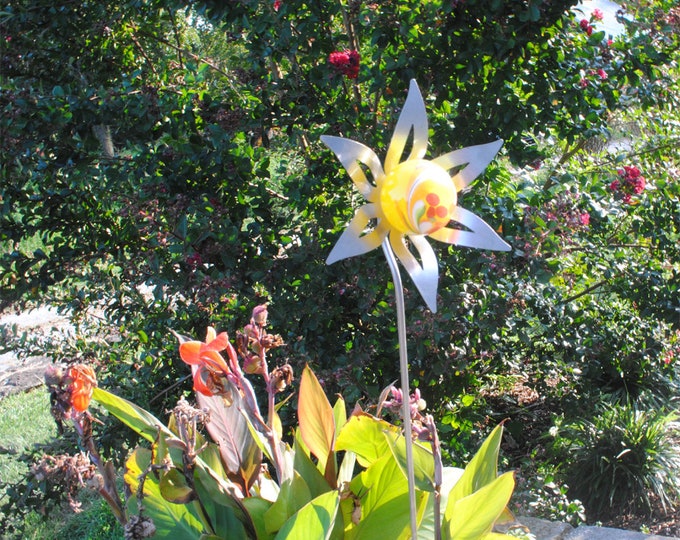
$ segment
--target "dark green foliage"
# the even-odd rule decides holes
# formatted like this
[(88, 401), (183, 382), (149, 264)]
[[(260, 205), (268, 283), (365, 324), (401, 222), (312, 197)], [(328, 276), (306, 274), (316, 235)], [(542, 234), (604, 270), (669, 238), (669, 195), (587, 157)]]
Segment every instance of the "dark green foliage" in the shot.
[[(677, 390), (677, 359), (680, 355), (680, 200), (677, 122), (677, 29), (670, 14), (673, 2), (658, 1), (636, 10), (625, 35), (609, 43), (595, 20), (590, 36), (568, 10), (577, 2), (473, 0), (445, 2), (407, 0), (376, 3), (282, 0), (277, 11), (273, 1), (66, 3), (61, 6), (42, 0), (13, 2), (0, 12), (0, 275), (1, 305), (47, 301), (71, 310), (75, 319), (96, 311), (110, 326), (81, 338), (72, 349), (51, 351), (57, 359), (87, 358), (97, 364), (101, 385), (160, 413), (190, 386), (169, 329), (201, 339), (208, 324), (228, 330), (244, 326), (253, 306), (268, 300), (271, 323), (288, 343), (281, 355), (297, 369), (310, 362), (329, 392), (341, 389), (348, 402), (375, 395), (398, 376), (396, 330), (389, 272), (379, 251), (326, 267), (325, 259), (359, 202), (350, 180), (318, 139), (322, 133), (350, 137), (384, 153), (411, 77), (417, 79), (427, 103), (432, 156), (473, 143), (505, 138), (505, 152), (461, 198), (461, 205), (483, 217), (514, 247), (507, 255), (435, 245), (440, 265), (439, 313), (430, 314), (406, 279), (412, 376), (431, 406), (441, 409), (450, 457), (461, 461), (490, 417), (501, 421), (518, 403), (493, 399), (503, 377), (520, 379), (555, 413), (586, 413), (602, 400), (646, 406), (667, 405)], [(649, 187), (628, 205), (609, 188), (623, 165), (639, 167)], [(352, 48), (362, 55), (358, 79), (347, 79), (328, 63), (329, 53)], [(621, 151), (588, 154), (584, 149), (614, 137), (627, 143)], [(122, 434), (104, 426), (104, 444), (116, 447)]]

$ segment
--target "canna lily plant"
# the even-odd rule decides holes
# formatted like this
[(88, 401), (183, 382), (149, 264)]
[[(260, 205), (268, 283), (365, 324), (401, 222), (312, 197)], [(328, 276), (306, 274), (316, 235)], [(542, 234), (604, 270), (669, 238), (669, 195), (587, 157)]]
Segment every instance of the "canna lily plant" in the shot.
[[(274, 398), (289, 389), (293, 381), (291, 366), (268, 367), (267, 353), (283, 341), (266, 330), (266, 306), (255, 309), (250, 324), (237, 334), (235, 348), (225, 334), (209, 329), (205, 343), (180, 337), (179, 355), (193, 370), (196, 406), (181, 398), (166, 424), (133, 403), (96, 386), (94, 372), (84, 366), (66, 376), (51, 374), (52, 397), (60, 404), (60, 418), (74, 421), (89, 456), (102, 472), (101, 491), (125, 527), (126, 538), (142, 538), (203, 539), (371, 539), (376, 538), (405, 539), (411, 536), (404, 432), (380, 416), (382, 411), (400, 409), (404, 398), (394, 387), (373, 414), (356, 407), (348, 416), (342, 396), (331, 405), (310, 367), (303, 368), (297, 394), (298, 425), (284, 438)], [(506, 507), (514, 486), (513, 473), (497, 474), (497, 460), (503, 427), (494, 430), (465, 469), (443, 467), (437, 458), (438, 443), (431, 416), (422, 414), (424, 402), (416, 395), (409, 397), (414, 420), (420, 431), (414, 446), (418, 538), (470, 539), (503, 537), (491, 531), (495, 522), (508, 516)], [(81, 407), (84, 393), (91, 393), (92, 399), (147, 441), (145, 446), (136, 448), (126, 461), (124, 479), (129, 497), (123, 502), (116, 492), (111, 463), (101, 461), (92, 438), (93, 413)], [(261, 413), (243, 366), (258, 366), (251, 374), (264, 377), (268, 400), (266, 419)]]

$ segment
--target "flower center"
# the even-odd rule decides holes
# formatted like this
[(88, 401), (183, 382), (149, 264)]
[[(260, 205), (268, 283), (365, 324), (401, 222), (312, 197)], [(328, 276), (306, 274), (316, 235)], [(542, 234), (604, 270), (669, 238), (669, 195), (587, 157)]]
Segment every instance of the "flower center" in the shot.
[(430, 234), (448, 224), (455, 209), (457, 200), (456, 187), (446, 170), (430, 161), (419, 159), (404, 161), (385, 177), (379, 192), (379, 203), (382, 215), (387, 221), (392, 229), (402, 234)]

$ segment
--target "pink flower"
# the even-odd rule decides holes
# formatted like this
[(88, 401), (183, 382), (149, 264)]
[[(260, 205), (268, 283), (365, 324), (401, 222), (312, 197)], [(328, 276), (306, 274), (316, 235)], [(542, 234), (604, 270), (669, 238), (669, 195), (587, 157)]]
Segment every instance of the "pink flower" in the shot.
[(645, 188), (646, 184), (646, 181), (644, 177), (641, 176), (637, 178), (632, 180), (632, 187), (633, 191), (635, 194), (639, 194), (643, 192)]
[(579, 214), (579, 220), (582, 226), (589, 226), (590, 222), (590, 215), (586, 212)]
[(597, 71), (597, 73), (599, 76), (601, 80), (605, 80), (608, 78), (608, 74), (601, 68), (600, 67)]
[(332, 52), (329, 56), (329, 63), (335, 68), (350, 79), (354, 79), (358, 76), (360, 64), (360, 56), (358, 52), (354, 50), (346, 50), (344, 51), (338, 51)]
[(280, 0), (274, 0), (273, 7), (274, 10), (278, 12), (282, 4), (282, 1)]
[(603, 18), (603, 12), (599, 9), (594, 9), (591, 16), (592, 16), (592, 19), (595, 20), (601, 21)]
[(586, 19), (582, 19), (579, 24), (582, 29), (585, 30), (590, 26), (589, 21)]
[(619, 171), (619, 175), (623, 175), (629, 178), (634, 179), (638, 178), (641, 174), (639, 169), (637, 167), (633, 166), (624, 166), (623, 172)]
[(586, 29), (586, 32), (588, 36), (591, 36), (593, 32), (593, 28), (592, 26), (588, 26)]
[(618, 169), (617, 172), (619, 179), (614, 180), (610, 185), (610, 190), (620, 192), (620, 196), (626, 204), (631, 204), (632, 196), (641, 194), (644, 190), (646, 186), (646, 180), (641, 174), (640, 170), (634, 166), (624, 166), (623, 169)]
[(586, 78), (581, 78), (579, 82), (579, 84), (581, 88), (585, 88), (588, 86), (588, 82)]

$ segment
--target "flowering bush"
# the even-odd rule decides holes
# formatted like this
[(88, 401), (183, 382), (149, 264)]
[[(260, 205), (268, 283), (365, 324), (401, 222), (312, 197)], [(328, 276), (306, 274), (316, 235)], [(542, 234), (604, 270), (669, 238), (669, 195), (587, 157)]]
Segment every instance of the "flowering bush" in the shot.
[[(360, 273), (353, 262), (326, 267), (323, 262), (350, 218), (350, 189), (335, 161), (319, 142), (321, 133), (335, 133), (364, 142), (384, 156), (393, 113), (412, 77), (422, 82), (433, 154), (502, 137), (506, 142), (501, 158), (486, 171), (477, 189), (460, 195), (464, 207), (481, 214), (513, 249), (502, 255), (451, 249), (440, 254), (442, 279), (436, 315), (416, 305), (416, 292), (407, 290), (414, 369), (422, 396), (440, 410), (443, 457), (461, 464), (490, 420), (502, 421), (512, 400), (492, 401), (482, 390), (504, 391), (499, 381), (520, 376), (553, 411), (583, 414), (615, 392), (642, 407), (653, 393), (656, 401), (669, 399), (678, 363), (669, 356), (677, 325), (679, 288), (677, 110), (678, 8), (669, 0), (629, 4), (621, 36), (607, 36), (595, 18), (582, 28), (566, 2), (474, 0), (447, 2), (345, 2), (214, 2), (170, 2), (66, 3), (56, 10), (50, 0), (10, 2), (0, 15), (0, 163), (0, 281), (3, 303), (50, 301), (71, 312), (77, 324), (93, 311), (106, 323), (86, 337), (57, 345), (16, 337), (23, 350), (48, 348), (55, 358), (94, 357), (99, 384), (158, 414), (174, 406), (177, 392), (190, 391), (182, 376), (185, 368), (166, 329), (203, 337), (206, 327), (249, 322), (248, 298), (270, 302), (269, 314), (285, 341), (285, 354), (297, 374), (308, 361), (330, 394), (340, 391), (348, 402), (375, 400), (380, 388), (395, 378), (390, 297), (382, 265), (369, 253)], [(634, 162), (654, 189), (628, 186), (631, 204), (620, 204), (626, 192), (608, 190), (615, 168)], [(101, 427), (103, 449), (125, 447), (127, 432), (109, 423)], [(200, 369), (203, 386), (220, 385), (223, 367), (207, 364)], [(513, 438), (535, 442), (534, 433), (515, 421)], [(260, 358), (254, 351), (242, 370), (260, 374)], [(294, 413), (285, 404), (279, 411), (283, 426), (291, 424)], [(74, 386), (85, 404), (89, 390), (84, 380)], [(11, 330), (2, 330), (3, 343), (10, 344)], [(627, 173), (615, 178), (623, 187)], [(337, 52), (338, 68), (329, 60)]]

